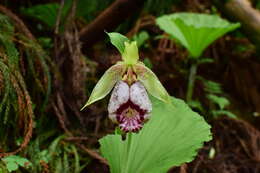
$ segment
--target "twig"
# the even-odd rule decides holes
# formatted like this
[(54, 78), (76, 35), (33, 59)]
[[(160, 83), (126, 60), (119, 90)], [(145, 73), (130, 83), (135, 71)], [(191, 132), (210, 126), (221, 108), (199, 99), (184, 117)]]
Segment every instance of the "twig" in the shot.
[(81, 144), (77, 144), (80, 148), (89, 154), (89, 155), (98, 160), (102, 163), (108, 165), (108, 164), (107, 160), (102, 157), (96, 152), (87, 148), (83, 145)]
[(80, 32), (80, 40), (84, 43), (84, 47), (89, 47), (94, 43), (98, 41), (105, 36), (104, 30), (111, 31), (120, 24), (128, 17), (142, 7), (144, 3), (144, 0), (117, 0), (113, 3), (106, 9), (91, 23), (83, 28)]
[(216, 0), (214, 1), (218, 8), (222, 11), (230, 18), (240, 22), (242, 25), (242, 27), (249, 38), (249, 39), (257, 45), (260, 50), (260, 14), (259, 10), (253, 8), (249, 0), (230, 0), (225, 3), (222, 1)]

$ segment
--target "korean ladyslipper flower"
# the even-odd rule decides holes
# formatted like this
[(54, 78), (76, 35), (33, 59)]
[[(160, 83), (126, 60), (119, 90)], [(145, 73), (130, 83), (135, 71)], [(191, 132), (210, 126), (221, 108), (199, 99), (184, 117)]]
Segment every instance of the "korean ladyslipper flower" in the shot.
[(134, 83), (130, 86), (125, 82), (123, 81), (119, 81), (114, 88), (110, 100), (108, 107), (109, 117), (111, 120), (119, 124), (120, 129), (121, 129), (126, 132), (132, 132), (139, 131), (142, 127), (144, 122), (149, 118), (152, 108), (152, 106), (147, 93), (146, 90), (142, 84), (138, 81)]
[(124, 36), (120, 34), (116, 33), (108, 33), (112, 44), (118, 49), (122, 56), (122, 61), (120, 61), (108, 69), (98, 82), (90, 95), (89, 99), (85, 105), (82, 109), (91, 104), (103, 98), (113, 89), (113, 91), (109, 103), (108, 107), (109, 117), (112, 121), (119, 124), (120, 129), (126, 132), (137, 132), (142, 128), (144, 123), (149, 119), (150, 114), (152, 110), (152, 106), (148, 96), (147, 92), (160, 100), (165, 102), (169, 102), (169, 96), (167, 92), (162, 85), (154, 73), (141, 62), (138, 61), (139, 58), (137, 45), (136, 42), (131, 42)]

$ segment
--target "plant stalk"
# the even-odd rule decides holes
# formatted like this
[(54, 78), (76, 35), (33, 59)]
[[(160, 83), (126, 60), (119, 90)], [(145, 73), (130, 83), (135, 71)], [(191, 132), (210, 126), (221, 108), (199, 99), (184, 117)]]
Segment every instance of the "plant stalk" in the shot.
[(187, 91), (186, 100), (188, 103), (192, 101), (192, 98), (194, 87), (196, 76), (197, 71), (197, 67), (198, 65), (196, 61), (195, 63), (194, 63), (191, 65), (189, 74), (188, 83)]
[(126, 163), (124, 171), (124, 173), (128, 173), (128, 167), (129, 163), (128, 165), (129, 158), (129, 154), (131, 146), (132, 138), (132, 133), (130, 132), (128, 133), (127, 134), (127, 141), (128, 139), (127, 143), (127, 147), (126, 151), (127, 149), (126, 154), (126, 162), (124, 163)]

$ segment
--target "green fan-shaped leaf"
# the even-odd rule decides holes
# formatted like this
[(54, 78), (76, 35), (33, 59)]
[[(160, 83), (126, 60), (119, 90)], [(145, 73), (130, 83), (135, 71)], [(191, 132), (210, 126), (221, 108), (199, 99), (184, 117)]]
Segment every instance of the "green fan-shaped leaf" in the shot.
[(200, 115), (192, 111), (182, 100), (171, 98), (171, 104), (167, 104), (158, 100), (152, 100), (153, 108), (151, 120), (146, 123), (141, 131), (137, 134), (130, 134), (127, 139), (123, 141), (120, 135), (108, 135), (100, 140), (101, 148), (101, 152), (108, 161), (110, 166), (111, 173), (162, 173), (167, 172), (168, 169), (173, 166), (178, 166), (185, 162), (189, 162), (193, 160), (197, 153), (197, 151), (203, 144), (203, 142), (211, 140), (210, 127)]
[(169, 34), (180, 42), (183, 46), (187, 48), (191, 56), (195, 58), (199, 57), (206, 48), (214, 41), (226, 33), (235, 29), (241, 25), (238, 23), (231, 23), (215, 15), (202, 14), (190, 13), (174, 13), (176, 14), (167, 15), (157, 18), (156, 22), (162, 30)]
[(123, 73), (125, 68), (123, 64), (117, 63), (119, 64), (114, 65), (108, 69), (105, 73), (100, 79), (94, 88), (87, 102), (81, 109), (82, 110), (89, 105), (103, 98), (111, 91), (115, 84), (121, 77)]
[(129, 42), (129, 39), (123, 35), (119, 33), (113, 32), (109, 32), (111, 33), (107, 33), (110, 39), (110, 41), (118, 50), (121, 54), (122, 55), (124, 51), (125, 47), (125, 42)]

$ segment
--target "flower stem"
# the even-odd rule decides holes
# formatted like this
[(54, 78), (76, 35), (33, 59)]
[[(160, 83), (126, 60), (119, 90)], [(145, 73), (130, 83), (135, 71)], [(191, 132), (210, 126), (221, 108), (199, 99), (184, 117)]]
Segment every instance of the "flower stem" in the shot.
[(127, 134), (127, 140), (126, 138), (127, 142), (126, 157), (126, 162), (125, 163), (126, 165), (125, 166), (124, 173), (128, 173), (128, 168), (129, 170), (128, 166), (129, 167), (128, 161), (129, 163), (129, 154), (131, 146), (132, 138), (132, 133), (130, 132), (128, 133)]
[(188, 103), (192, 101), (192, 97), (193, 93), (195, 80), (196, 78), (197, 68), (198, 64), (195, 62), (194, 64), (193, 62), (190, 68), (188, 83), (187, 91), (186, 100)]

